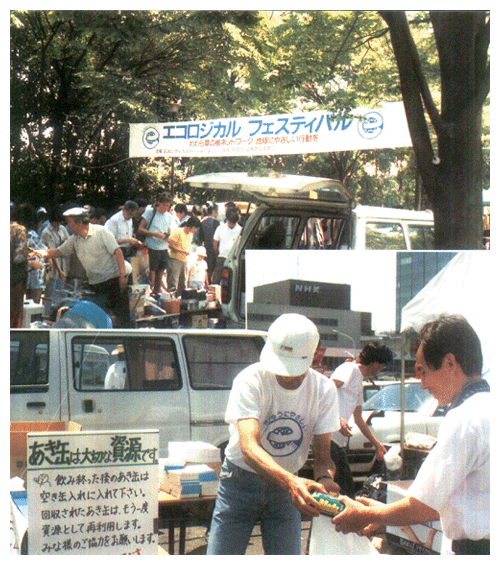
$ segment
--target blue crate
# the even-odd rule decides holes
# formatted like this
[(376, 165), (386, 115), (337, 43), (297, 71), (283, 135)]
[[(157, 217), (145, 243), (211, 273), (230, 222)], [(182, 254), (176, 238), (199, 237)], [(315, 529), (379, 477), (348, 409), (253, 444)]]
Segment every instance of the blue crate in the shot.
[(28, 508), (27, 491), (26, 490), (22, 491), (11, 491), (10, 493), (13, 501), (25, 519), (28, 520)]

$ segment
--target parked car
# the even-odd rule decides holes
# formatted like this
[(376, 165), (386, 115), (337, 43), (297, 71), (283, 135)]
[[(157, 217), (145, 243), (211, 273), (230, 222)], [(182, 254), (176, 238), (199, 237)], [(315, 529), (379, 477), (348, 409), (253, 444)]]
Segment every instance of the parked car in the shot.
[[(36, 330), (11, 330), (10, 339), (10, 422), (37, 421), (72, 421), (82, 425), (84, 430), (159, 429), (160, 457), (167, 457), (168, 441), (203, 441), (222, 448), (230, 438), (224, 416), (233, 379), (245, 366), (258, 361), (264, 342), (265, 332), (238, 330), (82, 330)], [(106, 375), (115, 363), (120, 363), (121, 383), (118, 388), (110, 388)]]
[[(400, 442), (401, 422), (401, 382), (384, 384), (381, 389), (366, 400), (363, 405), (363, 417), (369, 425), (372, 431), (379, 441), (387, 447)], [(422, 390), (419, 381), (413, 379), (405, 383), (405, 413), (404, 417), (405, 427), (405, 434), (409, 432), (416, 432), (437, 438), (438, 429), (444, 415), (444, 409), (438, 406), (437, 402), (427, 390)], [(349, 440), (347, 447), (347, 456), (351, 469), (356, 480), (361, 480), (376, 472), (375, 450), (369, 441), (364, 436), (351, 418), (350, 423), (353, 435)]]
[(433, 212), (418, 212), (387, 208), (355, 206), (353, 199), (340, 181), (324, 178), (291, 175), (253, 176), (246, 173), (211, 173), (187, 178), (185, 182), (193, 187), (209, 189), (241, 190), (249, 194), (250, 199), (259, 205), (246, 219), (244, 227), (228, 256), (223, 271), (221, 285), (222, 310), (225, 316), (233, 321), (242, 323), (245, 318), (245, 250), (279, 250), (302, 249), (308, 250), (369, 249), (428, 249), (433, 247)]

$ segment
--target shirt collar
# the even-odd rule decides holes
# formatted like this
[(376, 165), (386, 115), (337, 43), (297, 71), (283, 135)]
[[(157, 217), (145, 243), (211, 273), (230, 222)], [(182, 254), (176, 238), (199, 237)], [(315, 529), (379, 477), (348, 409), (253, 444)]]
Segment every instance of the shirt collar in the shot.
[(453, 399), (449, 407), (449, 410), (455, 408), (463, 403), (467, 399), (477, 393), (482, 392), (489, 392), (490, 388), (488, 382), (481, 378), (480, 379), (476, 379), (465, 384), (462, 388)]
[(96, 225), (91, 223), (89, 223), (89, 228), (86, 237), (80, 235), (74, 234), (78, 237), (85, 240), (94, 235), (95, 235), (96, 229)]

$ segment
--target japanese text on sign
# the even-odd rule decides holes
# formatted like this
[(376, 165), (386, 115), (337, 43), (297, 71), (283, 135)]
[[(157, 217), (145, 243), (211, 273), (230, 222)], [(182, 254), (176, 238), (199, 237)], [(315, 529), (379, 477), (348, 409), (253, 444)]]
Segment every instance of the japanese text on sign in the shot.
[(28, 434), (28, 477), (29, 553), (39, 555), (118, 554), (156, 555), (158, 542), (155, 527), (158, 511), (158, 431), (128, 432), (62, 433)]
[(287, 154), (407, 146), (411, 144), (402, 103), (390, 103), (378, 109), (358, 109), (348, 113), (312, 112), (293, 115), (284, 115), (152, 124), (130, 124), (130, 142), (129, 155), (133, 157), (174, 155), (185, 156), (263, 154)]

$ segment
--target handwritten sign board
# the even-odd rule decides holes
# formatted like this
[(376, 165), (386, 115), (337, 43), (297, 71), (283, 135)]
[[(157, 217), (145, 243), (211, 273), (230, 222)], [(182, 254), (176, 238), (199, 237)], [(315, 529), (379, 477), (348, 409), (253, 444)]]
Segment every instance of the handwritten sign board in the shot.
[(158, 454), (159, 432), (155, 430), (115, 431), (67, 433), (52, 432), (28, 434), (27, 446), (28, 450), (27, 484), (28, 498), (28, 554), (36, 555), (157, 555), (158, 539), (156, 528), (158, 513)]

